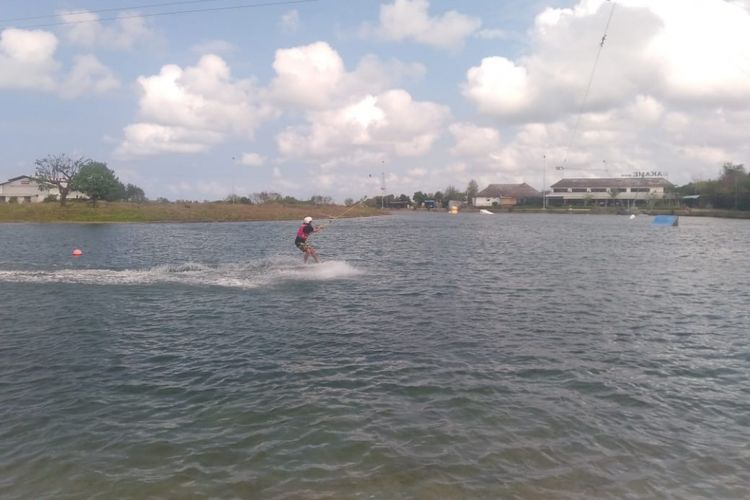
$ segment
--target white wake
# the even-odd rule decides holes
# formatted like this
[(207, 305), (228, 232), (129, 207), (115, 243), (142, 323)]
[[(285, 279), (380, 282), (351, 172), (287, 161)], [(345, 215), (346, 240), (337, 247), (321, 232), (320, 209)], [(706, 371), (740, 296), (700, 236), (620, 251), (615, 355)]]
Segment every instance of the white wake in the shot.
[(352, 278), (364, 273), (345, 261), (331, 261), (307, 265), (294, 261), (277, 259), (242, 263), (226, 263), (214, 265), (192, 262), (160, 265), (142, 269), (69, 269), (47, 270), (0, 270), (0, 282), (29, 283), (58, 283), (96, 285), (138, 285), (177, 284), (192, 286), (216, 286), (248, 289), (269, 286), (298, 281), (332, 281)]

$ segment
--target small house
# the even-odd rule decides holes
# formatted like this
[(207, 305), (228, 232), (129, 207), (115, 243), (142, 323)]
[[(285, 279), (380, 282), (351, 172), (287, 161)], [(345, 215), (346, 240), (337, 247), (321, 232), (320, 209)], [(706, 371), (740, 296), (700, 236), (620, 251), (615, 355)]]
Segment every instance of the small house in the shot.
[(510, 207), (526, 203), (534, 199), (541, 199), (542, 195), (541, 193), (526, 183), (519, 184), (491, 184), (486, 188), (478, 193), (473, 200), (474, 207)]

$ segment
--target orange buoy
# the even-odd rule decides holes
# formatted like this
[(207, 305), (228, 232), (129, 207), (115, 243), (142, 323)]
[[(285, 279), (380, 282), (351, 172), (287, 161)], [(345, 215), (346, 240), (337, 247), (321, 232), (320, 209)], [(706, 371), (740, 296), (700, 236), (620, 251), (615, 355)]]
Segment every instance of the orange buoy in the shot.
[(72, 255), (75, 256), (82, 256), (83, 252), (79, 249), (77, 248), (73, 250)]

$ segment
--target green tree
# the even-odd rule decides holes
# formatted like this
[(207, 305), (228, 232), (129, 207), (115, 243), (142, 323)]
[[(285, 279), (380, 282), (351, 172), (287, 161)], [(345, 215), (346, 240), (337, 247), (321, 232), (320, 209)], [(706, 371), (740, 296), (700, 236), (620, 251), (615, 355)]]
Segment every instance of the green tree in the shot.
[(745, 170), (744, 165), (740, 164), (736, 165), (728, 162), (722, 165), (723, 171), (719, 181), (723, 188), (724, 193), (729, 195), (733, 200), (733, 208), (738, 210), (740, 195), (744, 190), (744, 186), (746, 183), (748, 175)]
[(412, 198), (416, 206), (419, 207), (423, 205), (424, 200), (428, 198), (427, 195), (420, 191), (418, 191), (413, 194)]
[(708, 208), (750, 210), (750, 176), (746, 173), (744, 165), (727, 162), (722, 165), (722, 169), (719, 179), (698, 181), (676, 188), (675, 192), (679, 195), (700, 195), (699, 206)]
[(449, 201), (465, 201), (465, 193), (458, 191), (458, 189), (451, 185), (445, 189), (445, 191), (443, 194), (443, 206), (447, 207)]
[(125, 188), (124, 200), (132, 202), (139, 203), (146, 201), (145, 193), (141, 188), (132, 184), (128, 183)]
[(70, 184), (71, 189), (82, 192), (88, 196), (94, 207), (98, 200), (114, 201), (123, 198), (125, 193), (125, 188), (115, 175), (114, 171), (108, 168), (105, 163), (97, 162), (91, 162), (82, 166)]
[(479, 190), (478, 187), (478, 183), (473, 179), (471, 179), (467, 186), (466, 192), (466, 196), (468, 204), (473, 206), (474, 200), (476, 197)]
[(71, 185), (72, 181), (83, 167), (91, 164), (92, 160), (81, 157), (77, 159), (73, 159), (64, 154), (58, 155), (50, 155), (45, 158), (36, 160), (35, 178), (39, 184), (39, 190), (47, 190), (53, 187), (57, 188), (59, 192), (59, 200), (62, 207), (66, 205), (67, 197), (71, 190), (74, 190)]
[(444, 198), (443, 192), (437, 191), (431, 198), (435, 200), (436, 204), (436, 206), (439, 206), (444, 208), (443, 202)]
[(328, 205), (333, 203), (333, 202), (332, 198), (328, 196), (318, 195), (314, 195), (310, 198), (310, 202), (315, 205)]
[(274, 192), (268, 192), (264, 191), (259, 193), (253, 193), (250, 198), (254, 203), (261, 204), (269, 202), (276, 202), (282, 200), (282, 195), (278, 193)]

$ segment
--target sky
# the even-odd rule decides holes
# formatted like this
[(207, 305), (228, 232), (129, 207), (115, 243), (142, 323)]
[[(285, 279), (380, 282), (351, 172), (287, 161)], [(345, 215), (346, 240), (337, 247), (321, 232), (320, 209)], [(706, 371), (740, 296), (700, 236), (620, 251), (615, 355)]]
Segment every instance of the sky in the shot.
[(432, 193), (452, 186), (461, 191), (474, 179), (481, 189), (492, 183), (527, 183), (540, 190), (564, 177), (618, 177), (636, 172), (662, 172), (676, 185), (718, 177), (725, 162), (750, 166), (750, 0), (473, 0), (466, 2), (432, 0), (0, 0), (0, 181), (34, 172), (34, 160), (60, 154), (105, 162), (123, 182), (142, 187), (148, 198), (204, 201), (270, 191), (302, 199), (323, 195), (337, 201), (388, 194)]

